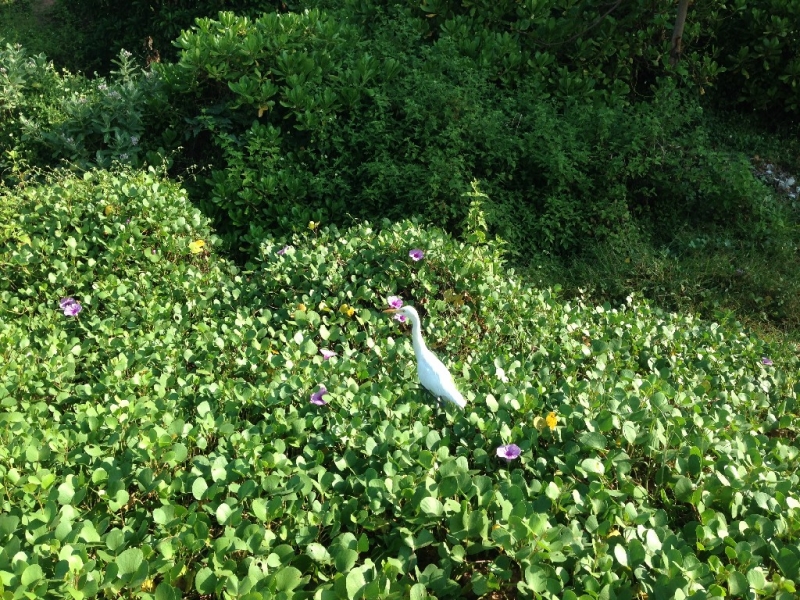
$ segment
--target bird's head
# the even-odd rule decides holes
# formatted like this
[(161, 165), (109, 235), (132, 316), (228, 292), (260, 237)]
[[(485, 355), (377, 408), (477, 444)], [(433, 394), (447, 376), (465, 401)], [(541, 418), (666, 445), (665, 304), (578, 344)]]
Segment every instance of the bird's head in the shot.
[(384, 310), (383, 312), (388, 314), (401, 315), (412, 322), (419, 322), (419, 316), (416, 310), (410, 305), (407, 305), (400, 308), (392, 308)]

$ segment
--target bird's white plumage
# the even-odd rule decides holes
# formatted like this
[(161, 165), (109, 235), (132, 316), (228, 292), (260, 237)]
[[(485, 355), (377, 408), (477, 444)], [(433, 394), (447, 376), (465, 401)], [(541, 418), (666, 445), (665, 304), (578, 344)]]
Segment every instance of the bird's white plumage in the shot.
[(422, 336), (420, 318), (416, 310), (410, 306), (403, 306), (402, 308), (385, 311), (404, 315), (411, 322), (412, 330), (412, 345), (416, 356), (418, 376), (422, 385), (437, 397), (449, 401), (463, 410), (467, 402), (457, 388), (451, 375), (445, 366), (427, 347)]

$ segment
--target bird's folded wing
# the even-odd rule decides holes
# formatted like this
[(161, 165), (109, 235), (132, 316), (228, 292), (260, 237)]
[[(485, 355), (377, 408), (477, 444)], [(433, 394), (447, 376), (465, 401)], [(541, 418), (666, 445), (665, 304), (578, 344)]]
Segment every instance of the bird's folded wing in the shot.
[(428, 352), (424, 361), (419, 361), (418, 366), (418, 373), (421, 384), (437, 396), (459, 404), (463, 403), (463, 398), (457, 389), (450, 373), (441, 361), (432, 353)]

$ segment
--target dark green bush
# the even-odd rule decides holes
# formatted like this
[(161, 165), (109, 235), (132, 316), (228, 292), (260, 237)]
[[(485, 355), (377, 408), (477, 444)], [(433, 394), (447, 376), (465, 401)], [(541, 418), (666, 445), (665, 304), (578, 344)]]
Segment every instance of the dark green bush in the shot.
[[(314, 11), (301, 15), (267, 15), (255, 21), (225, 13), (219, 21), (200, 20), (196, 29), (181, 36), (180, 74), (184, 77), (184, 93), (197, 94), (204, 109), (194, 122), (210, 132), (220, 155), (211, 179), (211, 199), (236, 243), (252, 244), (266, 232), (303, 228), (309, 220), (343, 224), (353, 217), (418, 215), (454, 231), (467, 213), (463, 194), (472, 178), (482, 180), (491, 200), (486, 209), (490, 225), (511, 243), (510, 248), (520, 256), (539, 249), (565, 254), (581, 251), (590, 239), (622, 239), (648, 229), (664, 234), (693, 219), (729, 223), (752, 230), (762, 186), (755, 181), (746, 162), (730, 153), (713, 149), (703, 126), (703, 112), (694, 100), (668, 79), (657, 82), (649, 102), (595, 102), (590, 99), (542, 100), (546, 82), (537, 76), (518, 84), (512, 93), (494, 85), (488, 72), (442, 39), (436, 46), (413, 49), (421, 34), (413, 29), (373, 29), (374, 41), (358, 40), (359, 30), (324, 13)], [(397, 42), (405, 52), (391, 56)]]
[[(205, 211), (225, 217), (228, 236), (252, 243), (266, 230), (302, 226), (308, 219), (341, 222), (351, 216), (420, 214), (450, 228), (465, 215), (460, 195), (471, 178), (481, 178), (496, 204), (493, 221), (507, 236), (534, 242), (540, 248), (574, 251), (588, 235), (631, 235), (631, 216), (657, 215), (661, 232), (676, 227), (682, 219), (711, 215), (718, 221), (739, 213), (754, 194), (742, 161), (727, 165), (728, 156), (716, 154), (696, 129), (701, 120), (694, 104), (664, 103), (654, 112), (645, 105), (625, 106), (631, 91), (650, 95), (667, 62), (669, 34), (674, 18), (672, 3), (637, 3), (609, 10), (598, 2), (479, 2), (469, 5), (438, 0), (420, 6), (400, 3), (384, 7), (362, 2), (329, 3), (337, 10), (300, 15), (274, 13), (252, 22), (223, 15), (220, 21), (203, 21), (198, 30), (179, 39), (181, 71), (173, 104), (192, 105), (182, 94), (198, 95), (202, 113), (189, 115), (195, 136), (182, 164), (213, 168)], [(702, 44), (714, 39), (720, 22), (731, 23), (726, 7), (714, 3), (691, 9), (684, 37), (684, 55), (676, 73), (695, 89), (714, 83), (716, 54)], [(174, 34), (189, 16), (223, 6), (139, 2), (131, 13), (146, 13)], [(102, 165), (106, 155), (136, 156), (118, 140), (140, 137), (123, 127), (109, 135), (109, 123), (99, 126), (104, 142), (87, 149)], [(50, 138), (58, 154), (86, 163), (87, 148), (62, 147), (75, 135)], [(611, 162), (603, 159), (598, 143), (622, 149)], [(549, 96), (559, 97), (552, 116), (536, 105)], [(526, 122), (535, 121), (538, 132), (521, 138)], [(248, 2), (230, 5), (246, 14), (255, 10)], [(86, 123), (85, 115), (74, 115), (78, 129)], [(528, 223), (519, 231), (502, 224)], [(145, 113), (160, 113), (159, 107), (147, 106)], [(493, 86), (514, 90), (510, 97)], [(598, 108), (601, 96), (610, 109)]]
[(105, 74), (113, 69), (113, 62), (122, 50), (131, 51), (140, 62), (173, 61), (178, 53), (173, 43), (185, 29), (189, 29), (197, 18), (216, 17), (220, 11), (230, 11), (242, 16), (256, 17), (266, 12), (302, 11), (306, 7), (320, 3), (315, 1), (273, 0), (132, 0), (123, 4), (109, 0), (57, 0), (59, 5), (74, 22), (85, 41), (80, 51), (84, 72), (98, 71)]
[[(313, 135), (330, 124), (342, 98), (333, 84), (341, 69), (342, 51), (348, 40), (339, 40), (340, 35), (353, 34), (318, 12), (307, 15), (286, 15), (268, 14), (255, 21), (228, 13), (220, 14), (220, 21), (199, 20), (197, 31), (184, 34), (177, 42), (182, 49), (182, 58), (178, 66), (184, 81), (196, 88), (206, 107), (194, 120), (199, 130), (209, 130), (223, 158), (222, 166), (212, 174), (212, 202), (220, 206), (231, 227), (240, 231), (252, 224), (257, 230), (274, 225), (277, 217), (291, 215), (291, 208), (321, 185), (303, 164), (312, 151), (306, 147)], [(350, 102), (359, 102), (363, 92), (344, 82)]]
[(500, 84), (513, 86), (531, 76), (546, 79), (550, 93), (571, 97), (633, 98), (638, 93), (648, 94), (650, 85), (668, 72), (700, 95), (710, 91), (715, 99), (730, 107), (732, 102), (748, 109), (797, 115), (800, 110), (800, 36), (800, 4), (795, 0), (737, 0), (732, 3), (717, 1), (690, 4), (682, 39), (682, 54), (677, 65), (670, 64), (670, 44), (677, 11), (676, 2), (669, 0), (610, 3), (600, 0), (548, 0), (544, 1), (478, 0), (469, 3), (452, 0), (427, 0), (421, 3), (408, 3), (435, 42), (452, 43), (463, 54), (480, 63)]
[(719, 47), (719, 60), (725, 71), (720, 77), (720, 100), (727, 106), (733, 104), (743, 109), (762, 111), (774, 120), (780, 120), (780, 114), (790, 115), (796, 121), (800, 113), (800, 4), (797, 0), (736, 0), (731, 7), (731, 14), (720, 22), (714, 33)]
[(677, 70), (670, 65), (670, 41), (676, 15), (675, 1), (667, 0), (611, 3), (600, 0), (478, 0), (466, 3), (455, 0), (427, 0), (421, 3), (409, 3), (437, 43), (452, 43), (463, 54), (480, 63), (498, 83), (513, 87), (533, 76), (546, 81), (548, 92), (562, 97), (579, 98), (634, 98), (640, 93), (649, 94), (651, 84), (668, 72), (677, 75), (683, 83), (696, 88), (714, 79), (718, 71), (713, 50), (698, 43), (717, 24), (717, 13), (725, 6), (717, 1), (692, 7), (683, 35), (683, 53)]
[[(664, 234), (691, 220), (712, 220), (764, 231), (753, 212), (760, 190), (743, 161), (712, 147), (703, 128), (703, 115), (693, 98), (667, 79), (655, 80), (649, 101), (630, 104), (615, 91), (602, 102), (592, 91), (601, 70), (585, 77), (534, 69), (498, 88), (497, 65), (485, 52), (511, 56), (513, 37), (490, 32), (503, 21), (488, 5), (471, 16), (451, 10), (432, 46), (426, 43), (426, 18), (403, 6), (370, 9), (370, 21), (346, 20), (347, 14), (363, 14), (368, 7), (353, 3), (332, 12), (268, 13), (255, 21), (223, 12), (218, 20), (202, 19), (179, 39), (180, 62), (157, 69), (158, 76), (136, 74), (129, 64), (115, 81), (119, 89), (66, 101), (50, 124), (27, 120), (28, 141), (38, 141), (37, 155), (68, 160), (82, 167), (119, 161), (139, 164), (150, 150), (152, 163), (177, 144), (188, 141), (179, 168), (195, 164), (210, 171), (207, 188), (195, 188), (206, 213), (216, 215), (219, 227), (233, 246), (251, 247), (267, 232), (303, 228), (309, 220), (339, 223), (378, 214), (392, 219), (414, 214), (455, 231), (467, 212), (463, 194), (472, 178), (481, 180), (492, 201), (486, 206), (490, 225), (512, 242), (510, 248), (522, 256), (536, 249), (571, 254), (584, 248), (588, 238), (620, 239), (650, 230)], [(486, 27), (484, 40), (472, 51), (464, 45), (476, 27)], [(168, 102), (183, 107), (190, 126), (181, 128), (179, 113), (166, 108)], [(603, 82), (620, 82), (635, 75), (612, 72)], [(597, 31), (622, 25), (602, 21)], [(145, 126), (160, 132), (143, 139)], [(542, 53), (537, 60), (555, 64)]]

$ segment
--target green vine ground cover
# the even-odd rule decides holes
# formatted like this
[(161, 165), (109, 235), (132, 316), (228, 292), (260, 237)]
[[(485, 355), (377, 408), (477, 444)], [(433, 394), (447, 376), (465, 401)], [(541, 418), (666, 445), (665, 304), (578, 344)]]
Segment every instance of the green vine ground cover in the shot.
[[(428, 597), (655, 598), (796, 598), (800, 582), (800, 494), (798, 490), (798, 358), (768, 346), (735, 323), (719, 324), (659, 311), (632, 297), (622, 306), (597, 306), (561, 299), (556, 290), (531, 288), (506, 266), (476, 219), (467, 243), (412, 221), (340, 230), (322, 225), (285, 240), (265, 240), (255, 261), (243, 271), (217, 253), (219, 241), (179, 187), (150, 173), (92, 171), (82, 178), (61, 175), (44, 185), (4, 191), (1, 200), (0, 282), (0, 595), (4, 598), (421, 598)], [(407, 330), (381, 313), (389, 295), (399, 295), (422, 310), (429, 344), (448, 364), (469, 403), (465, 413), (439, 408), (418, 388)], [(495, 454), (500, 444), (518, 444), (522, 456), (507, 463)], [(323, 407), (309, 401), (322, 385), (328, 390)], [(424, 260), (410, 261), (411, 248), (423, 249)], [(322, 348), (337, 354), (325, 361)]]

